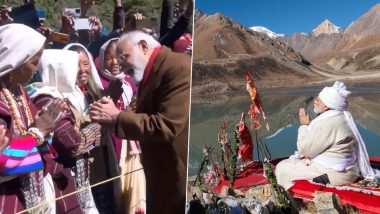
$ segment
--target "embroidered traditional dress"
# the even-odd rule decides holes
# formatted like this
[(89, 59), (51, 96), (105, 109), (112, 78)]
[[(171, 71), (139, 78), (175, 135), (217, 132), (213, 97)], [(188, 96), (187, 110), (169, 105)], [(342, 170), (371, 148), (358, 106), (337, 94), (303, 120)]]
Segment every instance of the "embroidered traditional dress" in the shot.
[[(54, 159), (56, 163), (52, 169), (55, 176), (56, 192), (56, 196), (59, 197), (83, 188), (89, 188), (90, 184), (89, 180), (90, 176), (89, 169), (89, 151), (100, 144), (100, 124), (91, 123), (85, 109), (92, 100), (92, 96), (85, 96), (76, 84), (76, 78), (78, 62), (78, 55), (75, 51), (61, 50), (45, 50), (41, 58), (40, 75), (41, 73), (42, 83), (35, 83), (27, 87), (31, 96), (38, 109), (41, 109), (46, 103), (51, 102), (53, 98), (67, 98), (67, 103), (71, 108), (58, 123), (54, 131), (51, 139), (52, 145), (56, 152)], [(57, 212), (62, 213), (98, 213), (90, 189), (86, 190), (58, 201), (57, 202)]]
[[(36, 111), (34, 107), (29, 101), (28, 97), (24, 91), (20, 97), (15, 97), (7, 89), (3, 88), (0, 95), (0, 124), (4, 125), (7, 129), (7, 135), (10, 140), (10, 144), (3, 151), (0, 157), (0, 209), (1, 213), (14, 213), (34, 206), (46, 200), (46, 191), (49, 191), (48, 186), (49, 181), (44, 181), (43, 162), (37, 146), (37, 139), (26, 132), (33, 122)], [(39, 213), (47, 213), (51, 211), (51, 207), (43, 206), (33, 212)], [(47, 179), (51, 177), (49, 175)]]
[[(98, 124), (90, 124), (82, 128), (80, 127), (76, 127), (74, 114), (68, 111), (64, 118), (59, 121), (52, 137), (52, 146), (57, 152), (54, 164), (51, 173), (55, 182), (55, 190), (57, 198), (75, 191), (89, 185), (89, 164), (88, 160), (91, 149), (100, 144), (100, 128)], [(73, 213), (84, 212), (85, 208), (92, 206), (85, 204), (92, 202), (91, 189), (80, 193), (56, 201), (57, 213)], [(50, 96), (42, 95), (35, 98), (34, 102), (37, 108), (40, 109), (47, 103), (54, 99)]]

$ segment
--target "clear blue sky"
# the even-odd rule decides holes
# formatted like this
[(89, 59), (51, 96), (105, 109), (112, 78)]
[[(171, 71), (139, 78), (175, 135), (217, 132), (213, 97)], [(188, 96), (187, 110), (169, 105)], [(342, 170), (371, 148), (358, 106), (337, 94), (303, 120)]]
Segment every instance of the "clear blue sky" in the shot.
[(297, 32), (310, 32), (327, 18), (336, 25), (340, 27), (345, 28), (353, 21), (371, 9), (371, 7), (380, 2), (373, 0), (195, 0), (195, 8), (210, 15), (219, 12), (231, 18), (241, 24), (247, 27), (256, 26), (263, 26), (277, 33), (291, 34)]

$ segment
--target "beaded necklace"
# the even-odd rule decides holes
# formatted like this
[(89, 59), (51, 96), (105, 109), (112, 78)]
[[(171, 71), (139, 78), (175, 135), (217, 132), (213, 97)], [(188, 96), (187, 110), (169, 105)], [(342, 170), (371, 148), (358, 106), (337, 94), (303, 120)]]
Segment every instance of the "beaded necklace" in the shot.
[[(9, 90), (4, 87), (2, 89), (2, 94), (3, 94), (5, 98), (7, 103), (6, 103), (10, 109), (14, 123), (19, 133), (25, 135), (27, 127), (23, 122), (21, 118), (21, 113), (18, 107), (16, 100), (12, 95), (12, 94)], [(28, 126), (33, 123), (33, 117), (31, 111), (24, 95), (23, 93), (20, 98), (21, 103), (25, 110), (27, 114)]]

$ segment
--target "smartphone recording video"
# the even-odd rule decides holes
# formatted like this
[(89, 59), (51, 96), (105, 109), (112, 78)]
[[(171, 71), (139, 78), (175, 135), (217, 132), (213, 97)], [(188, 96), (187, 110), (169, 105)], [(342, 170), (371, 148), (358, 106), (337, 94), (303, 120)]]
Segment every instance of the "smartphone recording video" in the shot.
[(74, 22), (74, 29), (77, 30), (87, 30), (92, 29), (90, 22), (88, 18), (78, 18), (80, 19), (75, 19)]

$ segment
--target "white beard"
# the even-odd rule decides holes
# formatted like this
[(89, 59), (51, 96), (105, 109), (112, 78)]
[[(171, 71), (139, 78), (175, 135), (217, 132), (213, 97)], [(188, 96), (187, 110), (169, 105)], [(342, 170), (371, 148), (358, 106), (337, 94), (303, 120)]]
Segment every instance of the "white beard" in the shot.
[(315, 107), (314, 108), (314, 113), (319, 114), (324, 112), (321, 108)]
[(144, 71), (146, 67), (148, 62), (147, 60), (145, 61), (143, 57), (140, 56), (142, 55), (138, 55), (136, 59), (136, 62), (132, 67), (134, 71), (132, 76), (135, 82), (135, 83), (139, 84), (142, 80), (144, 75)]

